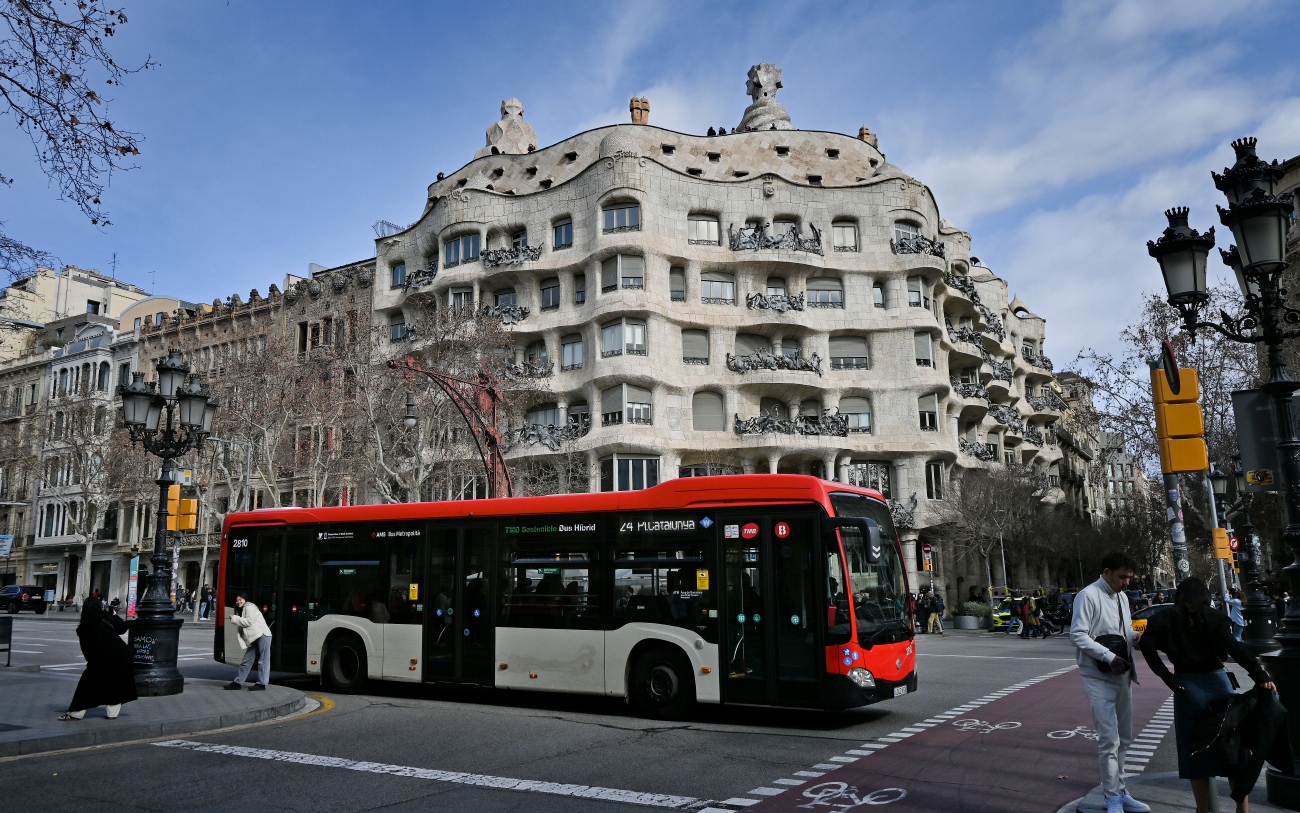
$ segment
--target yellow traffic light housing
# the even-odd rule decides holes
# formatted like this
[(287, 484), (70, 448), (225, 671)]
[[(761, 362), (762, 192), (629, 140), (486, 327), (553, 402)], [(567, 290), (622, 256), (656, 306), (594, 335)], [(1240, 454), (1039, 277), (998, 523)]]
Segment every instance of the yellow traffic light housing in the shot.
[(1203, 436), (1205, 430), (1203, 414), (1198, 402), (1200, 395), (1199, 381), (1196, 370), (1189, 368), (1179, 368), (1180, 389), (1176, 394), (1170, 389), (1168, 379), (1162, 369), (1152, 369), (1151, 376), (1158, 442), (1163, 474), (1204, 472), (1209, 469), (1208, 450)]
[(1223, 528), (1214, 528), (1212, 531), (1213, 537), (1214, 555), (1216, 559), (1222, 559), (1231, 560), (1234, 553), (1231, 548), (1227, 530)]
[(177, 519), (177, 530), (182, 531), (195, 531), (197, 528), (197, 521), (198, 501), (193, 499), (182, 499), (180, 502), (180, 512)]
[(167, 531), (178, 531), (178, 519), (180, 512), (180, 485), (172, 485), (168, 487), (167, 498)]

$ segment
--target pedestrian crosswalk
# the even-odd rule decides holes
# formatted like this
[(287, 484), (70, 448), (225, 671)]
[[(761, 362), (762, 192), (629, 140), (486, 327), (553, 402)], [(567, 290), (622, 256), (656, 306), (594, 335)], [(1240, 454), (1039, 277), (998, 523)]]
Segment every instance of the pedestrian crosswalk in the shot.
[(1149, 723), (1134, 739), (1127, 751), (1123, 771), (1129, 774), (1143, 772), (1163, 739), (1173, 725), (1174, 721), (1173, 704), (1175, 698), (1171, 695), (1160, 707)]

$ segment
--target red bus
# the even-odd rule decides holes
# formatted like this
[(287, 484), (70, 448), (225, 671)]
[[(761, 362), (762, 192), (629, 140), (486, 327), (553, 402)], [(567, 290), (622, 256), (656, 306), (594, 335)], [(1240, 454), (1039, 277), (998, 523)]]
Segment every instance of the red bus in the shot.
[(678, 718), (696, 701), (832, 709), (861, 706), (916, 690), (914, 631), (899, 543), (885, 502), (876, 492), (798, 474), (678, 478), (641, 491), (468, 501), (263, 510), (230, 514), (223, 523), (215, 659), (236, 665), (243, 655), (228, 616), (238, 592), (260, 606), (273, 632), (271, 669), (317, 675), (332, 691), (356, 691), (369, 679), (586, 693), (626, 698), (647, 715)]

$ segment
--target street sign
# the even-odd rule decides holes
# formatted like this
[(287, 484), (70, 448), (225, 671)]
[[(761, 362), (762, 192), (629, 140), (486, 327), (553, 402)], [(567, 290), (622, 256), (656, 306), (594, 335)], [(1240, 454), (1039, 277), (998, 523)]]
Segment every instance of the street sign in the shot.
[(11, 556), (14, 539), (14, 535), (0, 535), (0, 557), (8, 558)]
[(1239, 550), (1240, 542), (1239, 538), (1235, 536), (1229, 536), (1229, 546), (1232, 551), (1235, 552)]
[(922, 547), (923, 554), (927, 557), (931, 555), (933, 551), (931, 543), (924, 543)]
[(1179, 395), (1181, 388), (1181, 380), (1180, 371), (1173, 347), (1169, 341), (1164, 341), (1162, 345), (1162, 351), (1160, 363), (1164, 371), (1170, 392), (1175, 395)]

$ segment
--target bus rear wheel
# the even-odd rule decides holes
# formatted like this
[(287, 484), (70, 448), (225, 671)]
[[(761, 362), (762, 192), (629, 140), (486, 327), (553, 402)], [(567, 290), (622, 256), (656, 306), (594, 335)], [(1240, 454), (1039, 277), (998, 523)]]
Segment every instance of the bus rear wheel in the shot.
[(336, 638), (328, 645), (322, 670), (322, 681), (328, 689), (341, 693), (354, 693), (359, 691), (366, 681), (367, 673), (367, 663), (365, 647), (359, 638), (347, 633)]
[(631, 674), (630, 691), (632, 702), (643, 715), (659, 719), (682, 719), (695, 703), (695, 689), (693, 671), (687, 659), (679, 650), (669, 647), (656, 647), (641, 655), (634, 664)]

